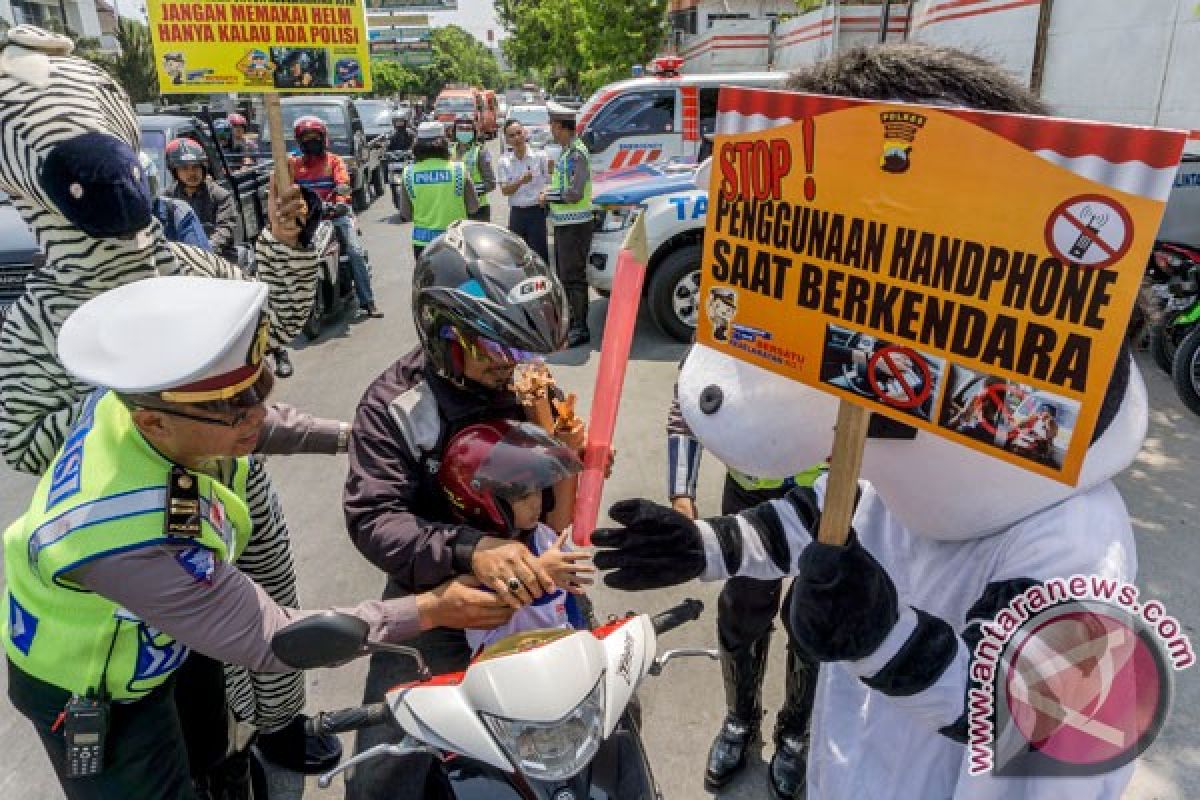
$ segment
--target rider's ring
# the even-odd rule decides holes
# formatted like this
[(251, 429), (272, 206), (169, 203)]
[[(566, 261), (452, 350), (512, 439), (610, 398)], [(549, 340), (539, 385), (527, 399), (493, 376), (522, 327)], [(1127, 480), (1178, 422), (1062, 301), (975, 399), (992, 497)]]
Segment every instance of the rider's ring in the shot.
[(523, 588), (523, 583), (515, 576), (507, 579), (506, 586), (510, 593), (514, 594)]

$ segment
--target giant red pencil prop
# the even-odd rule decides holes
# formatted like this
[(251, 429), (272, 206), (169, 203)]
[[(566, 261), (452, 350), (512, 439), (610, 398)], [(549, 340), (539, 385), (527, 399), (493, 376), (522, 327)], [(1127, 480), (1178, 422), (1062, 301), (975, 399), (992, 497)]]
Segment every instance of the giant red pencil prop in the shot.
[(609, 301), (584, 456), (584, 468), (579, 479), (573, 523), (573, 540), (579, 546), (588, 546), (597, 521), (609, 453), (611, 449), (619, 405), (639, 306), (647, 259), (644, 224), (640, 215), (630, 231), (619, 253), (617, 268)]

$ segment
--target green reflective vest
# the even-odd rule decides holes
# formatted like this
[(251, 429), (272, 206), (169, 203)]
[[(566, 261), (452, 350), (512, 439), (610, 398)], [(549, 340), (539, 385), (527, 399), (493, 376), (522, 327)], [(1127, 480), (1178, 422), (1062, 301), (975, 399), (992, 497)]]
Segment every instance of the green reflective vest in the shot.
[[(592, 183), (589, 169), (582, 197), (576, 203), (549, 202), (549, 217), (553, 225), (566, 225), (593, 221), (592, 200)], [(588, 164), (589, 154), (586, 146), (576, 137), (568, 147), (564, 148), (558, 159), (551, 185), (552, 190), (561, 193), (570, 185), (572, 175), (569, 156), (574, 151), (582, 155), (584, 164)]]
[(413, 208), (413, 228), (412, 239), (414, 246), (424, 247), (438, 237), (455, 221), (467, 218), (465, 195), (467, 172), (464, 164), (435, 158), (422, 160), (405, 168), (403, 182)]
[(3, 533), (7, 612), (3, 638), (7, 656), (18, 668), (45, 682), (80, 695), (98, 687), (103, 673), (108, 694), (116, 700), (137, 699), (163, 683), (186, 659), (188, 648), (113, 602), (72, 582), (68, 574), (77, 567), (106, 555), (164, 544), (185, 545), (177, 556), (180, 566), (200, 581), (211, 572), (215, 558), (232, 561), (245, 545), (251, 525), (245, 498), (247, 459), (237, 459), (231, 488), (203, 473), (188, 472), (199, 490), (201, 533), (193, 537), (165, 533), (167, 483), (172, 464), (145, 442), (124, 405), (110, 392), (94, 392), (58, 455), (40, 481), (28, 510)]
[(467, 149), (463, 156), (463, 161), (473, 182), (481, 208), (490, 205), (490, 200), (485, 190), (479, 160), (481, 145), (477, 142)]
[(813, 466), (795, 475), (784, 478), (766, 478), (749, 475), (730, 468), (728, 472), (735, 482), (744, 489), (751, 491), (763, 491), (790, 488), (794, 486), (811, 487), (818, 477), (828, 470), (828, 463), (822, 463)]

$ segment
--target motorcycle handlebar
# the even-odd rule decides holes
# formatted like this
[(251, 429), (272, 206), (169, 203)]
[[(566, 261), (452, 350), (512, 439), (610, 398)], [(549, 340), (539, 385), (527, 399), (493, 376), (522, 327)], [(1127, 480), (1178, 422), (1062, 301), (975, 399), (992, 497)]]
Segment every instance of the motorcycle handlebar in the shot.
[(702, 602), (693, 598), (688, 598), (678, 605), (652, 617), (651, 621), (656, 634), (661, 635), (670, 631), (686, 623), (698, 619), (703, 610), (704, 606)]
[(354, 731), (387, 723), (391, 717), (391, 712), (386, 703), (382, 702), (327, 712), (320, 712), (314, 717), (308, 719), (306, 723), (306, 733), (309, 737), (324, 734), (334, 734)]

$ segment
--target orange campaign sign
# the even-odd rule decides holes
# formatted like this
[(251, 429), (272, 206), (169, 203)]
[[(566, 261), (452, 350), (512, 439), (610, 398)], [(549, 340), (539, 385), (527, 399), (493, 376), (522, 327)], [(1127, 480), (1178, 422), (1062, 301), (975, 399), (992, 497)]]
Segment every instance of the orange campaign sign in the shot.
[(1087, 450), (1186, 138), (1180, 131), (728, 87), (721, 92), (712, 163), (697, 339), (705, 345), (1054, 479), (1074, 484)]

